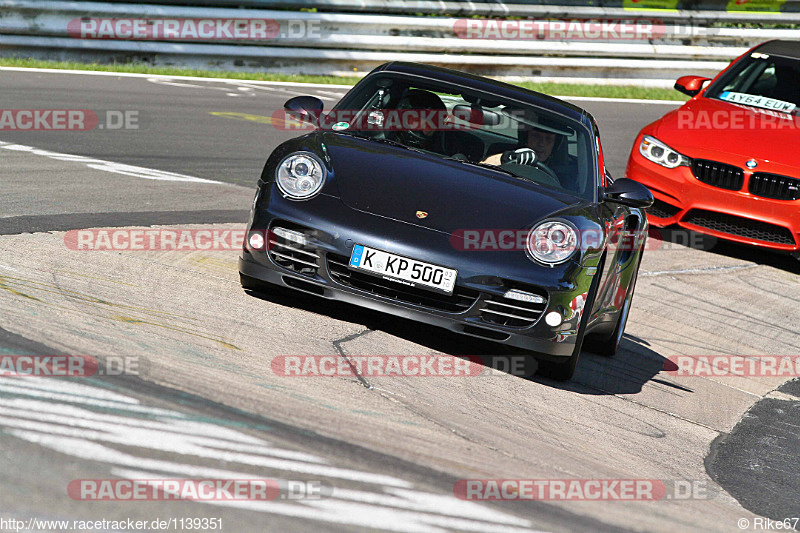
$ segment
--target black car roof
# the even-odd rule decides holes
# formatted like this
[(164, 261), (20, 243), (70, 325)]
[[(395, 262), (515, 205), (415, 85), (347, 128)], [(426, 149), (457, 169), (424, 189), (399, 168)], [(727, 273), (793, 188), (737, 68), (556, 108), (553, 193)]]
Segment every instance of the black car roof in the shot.
[(776, 55), (796, 59), (800, 59), (800, 41), (796, 40), (773, 40), (765, 43), (756, 48), (755, 51), (762, 53)]
[(532, 104), (555, 112), (577, 121), (582, 122), (588, 118), (590, 123), (594, 121), (589, 113), (580, 107), (548, 95), (492, 79), (446, 68), (410, 62), (390, 62), (379, 67), (374, 71), (394, 72), (414, 75), (444, 82), (454, 83), (465, 87)]

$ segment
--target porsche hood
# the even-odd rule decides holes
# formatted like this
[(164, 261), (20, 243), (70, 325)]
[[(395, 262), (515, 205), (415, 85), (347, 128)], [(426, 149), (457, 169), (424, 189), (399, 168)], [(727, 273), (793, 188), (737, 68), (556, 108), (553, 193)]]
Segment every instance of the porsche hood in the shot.
[(462, 229), (522, 229), (549, 215), (583, 202), (579, 198), (492, 170), (397, 146), (375, 142), (351, 136), (326, 133), (323, 140), (333, 168), (341, 200), (344, 204), (353, 209), (447, 233)]

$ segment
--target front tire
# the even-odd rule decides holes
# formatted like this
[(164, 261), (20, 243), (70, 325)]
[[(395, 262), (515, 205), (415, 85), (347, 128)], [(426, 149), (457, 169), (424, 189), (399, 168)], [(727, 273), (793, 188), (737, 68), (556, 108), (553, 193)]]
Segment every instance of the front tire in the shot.
[(565, 381), (570, 380), (573, 376), (579, 359), (580, 351), (580, 346), (569, 358), (562, 362), (546, 361), (539, 361), (538, 371), (537, 373), (545, 377), (558, 381)]
[(598, 265), (596, 273), (585, 302), (577, 335), (575, 347), (572, 355), (562, 361), (539, 360), (538, 374), (559, 381), (566, 381), (571, 379), (574, 375), (583, 345), (586, 327), (593, 309), (604, 265), (604, 257)]
[(638, 276), (638, 273), (642, 258), (643, 251), (639, 257), (627, 295), (618, 319), (617, 324), (613, 332), (606, 336), (590, 340), (590, 351), (603, 356), (610, 357), (616, 354), (619, 348), (624, 332), (626, 326)]

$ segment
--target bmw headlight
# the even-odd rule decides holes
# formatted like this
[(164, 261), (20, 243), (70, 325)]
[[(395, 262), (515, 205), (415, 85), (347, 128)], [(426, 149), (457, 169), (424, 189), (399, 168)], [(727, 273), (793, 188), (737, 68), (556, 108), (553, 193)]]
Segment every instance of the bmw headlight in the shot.
[(690, 166), (690, 159), (676, 151), (652, 136), (644, 135), (639, 146), (639, 151), (644, 157), (653, 162), (668, 168), (675, 168), (679, 166)]
[(276, 169), (276, 182), (281, 192), (287, 197), (300, 200), (309, 199), (318, 193), (324, 184), (327, 172), (323, 163), (317, 156), (309, 152), (296, 152), (283, 159)]
[(530, 256), (537, 261), (552, 266), (566, 261), (572, 257), (578, 249), (578, 231), (572, 224), (564, 220), (550, 220), (539, 224), (531, 230), (528, 236), (527, 247)]

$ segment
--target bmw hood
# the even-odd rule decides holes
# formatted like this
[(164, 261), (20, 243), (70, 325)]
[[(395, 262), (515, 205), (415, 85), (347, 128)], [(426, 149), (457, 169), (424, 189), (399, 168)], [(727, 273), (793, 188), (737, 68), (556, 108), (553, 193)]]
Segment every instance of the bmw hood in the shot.
[(499, 171), (483, 168), (396, 146), (340, 134), (326, 133), (323, 140), (329, 156), (342, 202), (353, 209), (450, 234), (459, 229), (522, 229), (542, 218), (582, 201), (574, 196), (518, 179)]
[(657, 124), (655, 135), (658, 139), (689, 157), (710, 158), (743, 167), (746, 161), (752, 158), (800, 168), (800, 151), (793, 148), (797, 141), (800, 117), (777, 113), (709, 98), (700, 97), (665, 115)]

